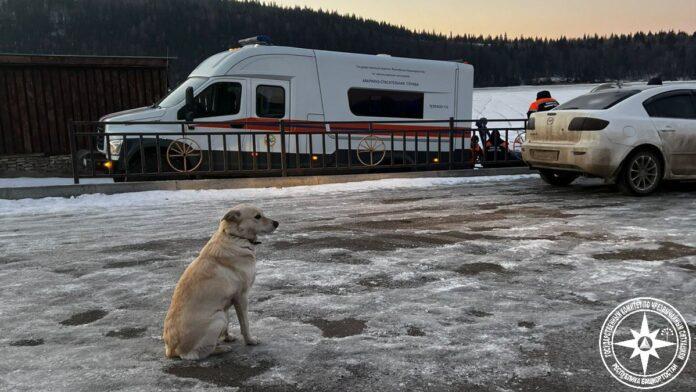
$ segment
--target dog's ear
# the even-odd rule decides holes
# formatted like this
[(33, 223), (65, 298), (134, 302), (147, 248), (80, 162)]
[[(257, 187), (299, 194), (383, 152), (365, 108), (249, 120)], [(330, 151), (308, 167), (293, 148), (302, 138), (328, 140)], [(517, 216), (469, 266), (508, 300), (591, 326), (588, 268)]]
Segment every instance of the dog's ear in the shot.
[(240, 211), (236, 210), (232, 210), (225, 214), (223, 218), (224, 221), (231, 222), (239, 222), (241, 215)]

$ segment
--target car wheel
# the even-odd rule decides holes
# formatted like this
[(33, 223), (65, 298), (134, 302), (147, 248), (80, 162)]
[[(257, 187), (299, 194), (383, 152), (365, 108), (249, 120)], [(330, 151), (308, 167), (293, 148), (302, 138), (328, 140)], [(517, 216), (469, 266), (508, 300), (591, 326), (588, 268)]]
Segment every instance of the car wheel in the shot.
[(539, 172), (542, 179), (547, 183), (554, 186), (568, 186), (575, 180), (579, 177), (579, 174), (574, 172), (559, 171), (555, 170), (541, 169)]
[(622, 171), (622, 175), (618, 183), (624, 192), (633, 195), (644, 196), (653, 193), (659, 186), (661, 182), (663, 173), (662, 162), (659, 156), (655, 152), (648, 150), (643, 150), (633, 154), (626, 160)]

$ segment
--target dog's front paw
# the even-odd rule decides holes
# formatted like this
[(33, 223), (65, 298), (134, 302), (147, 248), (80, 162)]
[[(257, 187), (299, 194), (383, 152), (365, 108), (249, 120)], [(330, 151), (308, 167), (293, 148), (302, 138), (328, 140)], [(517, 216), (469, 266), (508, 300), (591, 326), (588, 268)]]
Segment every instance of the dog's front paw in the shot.
[(247, 337), (245, 338), (245, 342), (247, 345), (251, 345), (254, 346), (259, 344), (260, 342), (257, 338), (253, 337)]

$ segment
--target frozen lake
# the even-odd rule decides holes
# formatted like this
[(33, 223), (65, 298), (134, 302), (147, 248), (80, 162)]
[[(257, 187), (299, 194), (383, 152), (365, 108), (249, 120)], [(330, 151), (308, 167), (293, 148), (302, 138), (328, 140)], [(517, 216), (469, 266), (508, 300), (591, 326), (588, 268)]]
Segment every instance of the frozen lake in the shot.
[[(219, 390), (240, 387), (244, 390), (444, 390), (493, 391), (526, 390), (553, 391), (622, 390), (602, 365), (597, 345), (601, 324), (611, 310), (626, 299), (641, 296), (658, 297), (679, 309), (693, 329), (696, 324), (696, 279), (696, 186), (681, 186), (644, 199), (625, 197), (596, 182), (585, 181), (569, 189), (551, 189), (534, 176), (498, 178), (392, 180), (282, 189), (156, 192), (63, 199), (0, 201), (0, 308), (3, 360), (0, 364), (0, 390), (94, 391)], [(162, 322), (177, 278), (210, 236), (227, 207), (250, 200), (266, 210), (267, 215), (282, 222), (278, 231), (259, 246), (258, 278), (251, 294), (250, 316), (252, 331), (263, 343), (251, 348), (236, 342), (232, 353), (199, 363), (164, 359), (161, 337)], [(696, 359), (667, 389), (671, 391), (691, 391), (696, 380)], [(238, 334), (235, 316), (230, 330)]]

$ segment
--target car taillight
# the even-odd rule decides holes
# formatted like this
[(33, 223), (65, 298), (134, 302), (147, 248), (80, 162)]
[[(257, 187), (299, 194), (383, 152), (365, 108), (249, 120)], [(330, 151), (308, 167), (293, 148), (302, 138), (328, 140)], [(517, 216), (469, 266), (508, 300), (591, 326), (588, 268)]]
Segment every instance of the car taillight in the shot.
[(535, 119), (532, 117), (528, 119), (526, 123), (526, 130), (535, 130)]
[(572, 120), (569, 125), (568, 128), (569, 131), (597, 131), (605, 129), (609, 125), (608, 121), (600, 119), (585, 117), (577, 117)]

